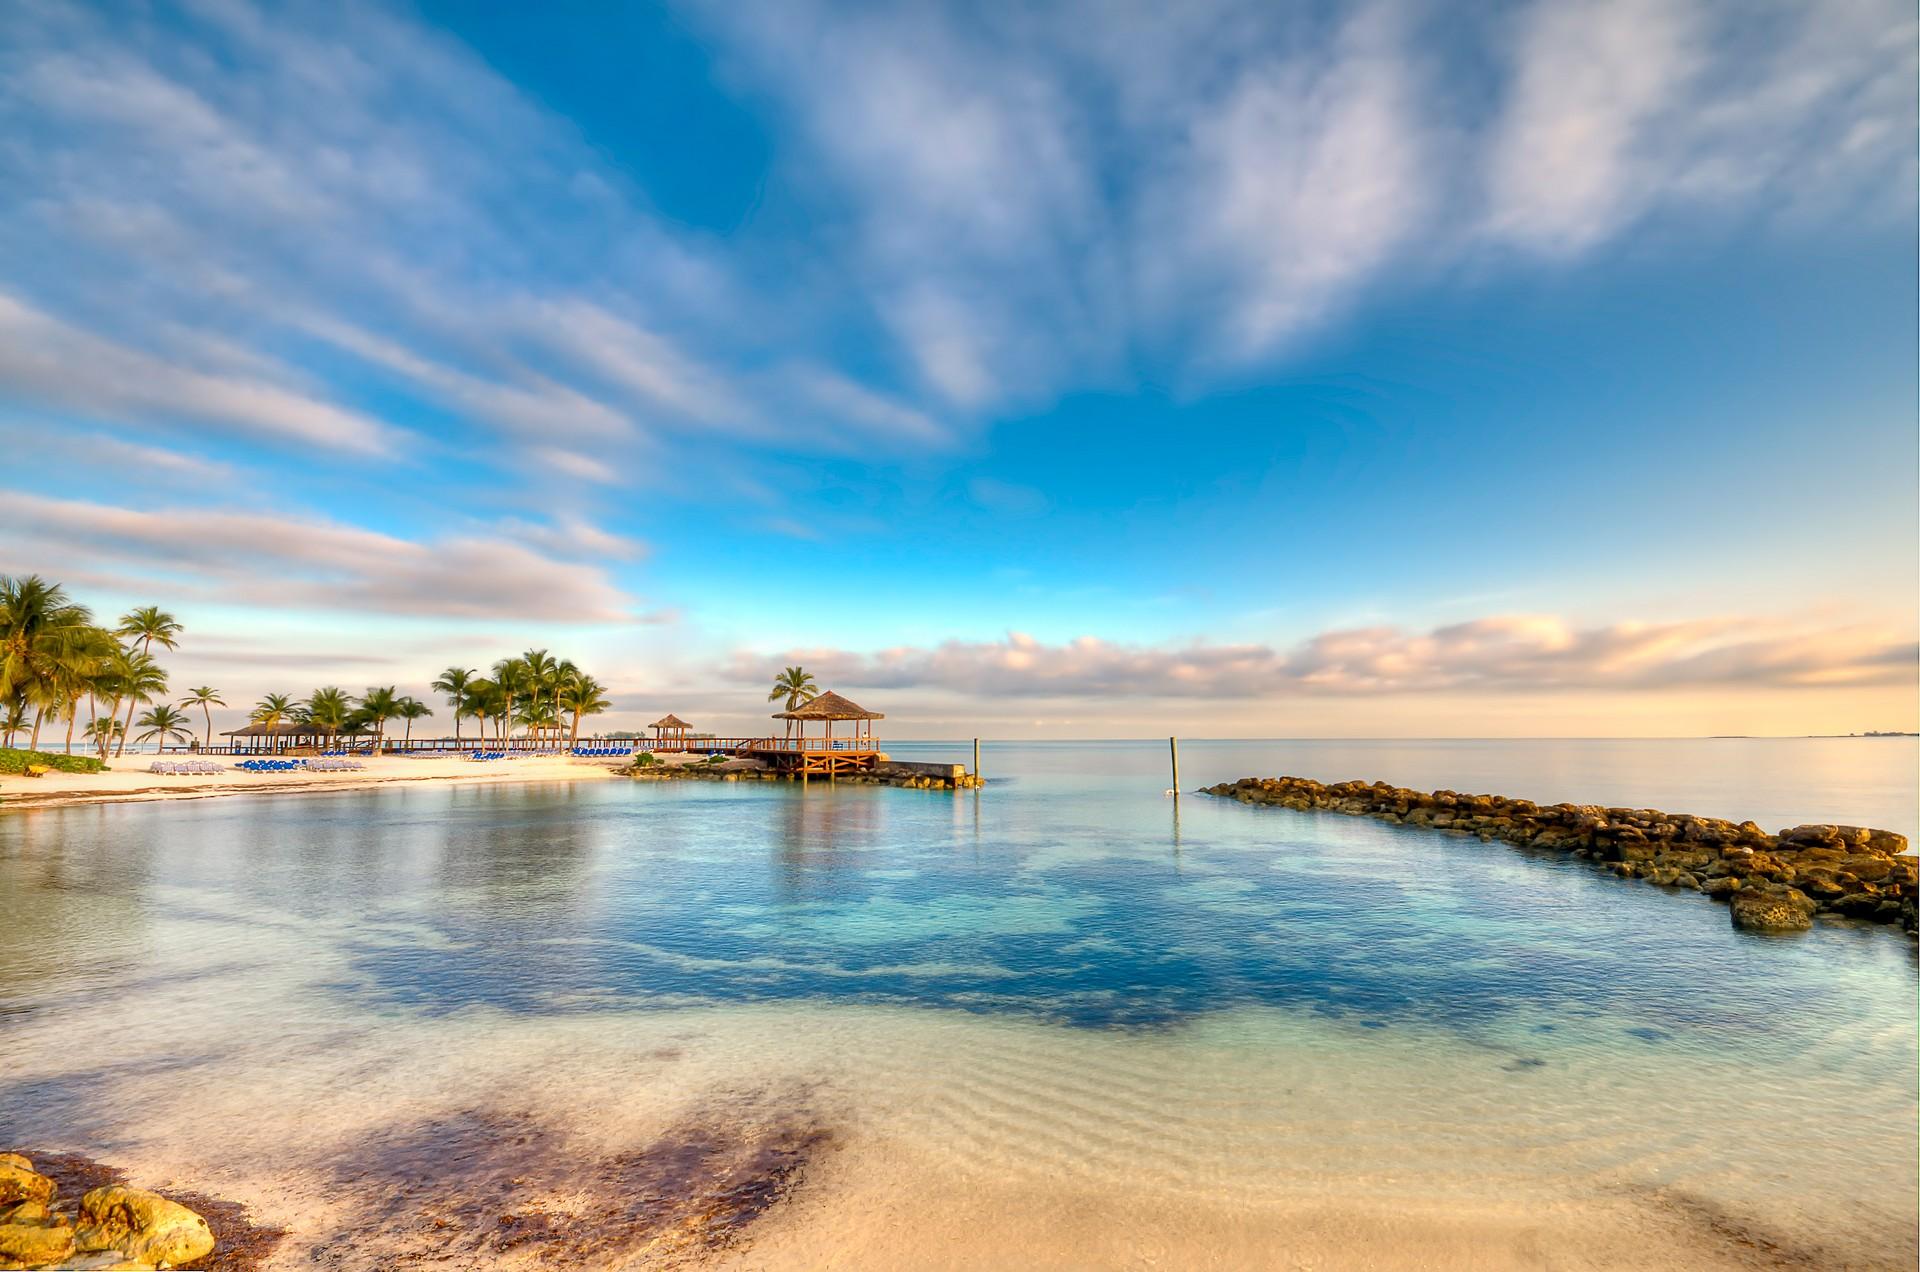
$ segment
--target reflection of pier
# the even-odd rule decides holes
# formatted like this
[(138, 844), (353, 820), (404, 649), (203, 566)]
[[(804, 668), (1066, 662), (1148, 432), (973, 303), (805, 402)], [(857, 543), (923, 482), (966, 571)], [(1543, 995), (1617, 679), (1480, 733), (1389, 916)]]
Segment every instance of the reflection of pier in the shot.
[[(788, 721), (789, 732), (786, 736), (746, 737), (700, 737), (691, 735), (689, 725), (672, 715), (653, 724), (656, 736), (648, 748), (657, 754), (668, 753), (729, 756), (759, 760), (775, 771), (798, 774), (831, 776), (872, 770), (887, 759), (872, 731), (872, 722), (885, 717), (883, 713), (869, 711), (830, 690), (789, 711), (774, 714), (773, 718)], [(835, 722), (852, 722), (853, 736), (833, 737)], [(805, 733), (809, 722), (822, 722), (823, 736), (810, 737)]]

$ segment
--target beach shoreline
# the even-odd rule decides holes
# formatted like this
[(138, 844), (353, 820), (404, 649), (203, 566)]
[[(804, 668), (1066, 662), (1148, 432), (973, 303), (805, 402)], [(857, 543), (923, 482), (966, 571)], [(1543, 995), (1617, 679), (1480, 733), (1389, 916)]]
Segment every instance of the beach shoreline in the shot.
[(0, 813), (95, 804), (187, 800), (254, 794), (322, 793), (449, 782), (491, 784), (519, 782), (605, 781), (618, 775), (618, 763), (560, 755), (526, 755), (495, 761), (475, 761), (459, 755), (425, 758), (390, 756), (364, 758), (360, 770), (336, 772), (294, 771), (253, 774), (229, 767), (219, 774), (174, 776), (147, 771), (155, 757), (142, 756), (94, 773), (54, 771), (38, 777), (0, 776)]

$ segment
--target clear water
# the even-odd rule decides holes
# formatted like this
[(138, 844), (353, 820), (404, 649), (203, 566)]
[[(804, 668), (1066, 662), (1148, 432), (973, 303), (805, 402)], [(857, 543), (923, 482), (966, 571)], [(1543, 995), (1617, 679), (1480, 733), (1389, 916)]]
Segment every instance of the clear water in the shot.
[[(50, 810), (0, 820), (0, 1140), (85, 1151), (226, 1188), (308, 1232), (353, 1227), (326, 1208), (347, 1143), (502, 1099), (580, 1142), (643, 1137), (715, 1092), (801, 1092), (842, 1146), (756, 1248), (773, 1263), (888, 1259), (886, 1238), (846, 1216), (935, 1198), (950, 1216), (976, 1206), (1039, 1265), (1055, 1248), (1076, 1188), (1145, 1226), (1156, 1213), (1227, 1264), (1264, 1250), (1261, 1222), (1307, 1199), (1323, 1207), (1429, 1203), (1473, 1214), (1550, 1214), (1601, 1202), (1642, 1216), (1682, 1264), (1756, 1239), (1826, 1262), (1910, 1266), (1915, 1222), (1915, 946), (1890, 929), (1830, 923), (1785, 940), (1736, 933), (1713, 901), (1616, 880), (1580, 862), (1362, 820), (1167, 797), (1165, 742), (989, 745), (985, 793), (694, 783), (431, 788)], [(1283, 772), (1754, 818), (1769, 826), (1827, 819), (1915, 831), (1913, 741), (1183, 743), (1183, 785)], [(895, 752), (959, 759), (959, 745), (923, 744)], [(956, 1219), (949, 1251), (976, 1236)]]

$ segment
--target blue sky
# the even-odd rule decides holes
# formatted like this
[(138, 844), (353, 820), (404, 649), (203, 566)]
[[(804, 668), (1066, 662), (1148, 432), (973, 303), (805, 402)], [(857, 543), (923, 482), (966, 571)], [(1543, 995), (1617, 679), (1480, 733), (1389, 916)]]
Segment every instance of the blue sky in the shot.
[(244, 698), (326, 682), (406, 685), (536, 644), (570, 654), (614, 685), (619, 726), (672, 709), (727, 730), (748, 725), (762, 679), (794, 658), (916, 733), (1253, 735), (1847, 731), (1915, 725), (1915, 26), (1909, 5), (1542, 1), (1496, 5), (1068, 5), (256, 6), (225, 0), (114, 10), (23, 0), (0, 19), (0, 489), (11, 510), (0, 570), (50, 574), (103, 612), (157, 600), (189, 624), (175, 677)]

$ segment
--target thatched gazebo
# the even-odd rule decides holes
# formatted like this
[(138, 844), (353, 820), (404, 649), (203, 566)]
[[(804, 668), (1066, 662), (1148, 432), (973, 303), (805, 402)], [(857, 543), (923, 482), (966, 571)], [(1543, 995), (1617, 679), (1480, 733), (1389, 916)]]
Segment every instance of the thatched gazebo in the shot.
[(657, 745), (663, 742), (672, 741), (684, 746), (688, 732), (692, 727), (689, 723), (670, 713), (648, 726), (655, 732), (655, 741)]
[[(825, 726), (825, 749), (834, 750), (832, 730), (834, 721), (854, 721), (853, 749), (860, 750), (862, 740), (866, 743), (865, 749), (873, 749), (872, 721), (885, 718), (883, 713), (869, 711), (834, 691), (826, 691), (793, 710), (775, 713), (772, 718), (797, 722), (799, 726), (798, 750), (806, 750), (805, 728), (808, 721), (823, 721)], [(863, 737), (861, 722), (866, 724)]]
[(318, 746), (326, 734), (311, 724), (285, 723), (273, 725), (253, 723), (240, 729), (225, 731), (221, 735), (230, 739), (230, 747), (234, 752), (268, 750), (276, 752), (282, 749), (282, 744), (290, 741), (293, 747)]

